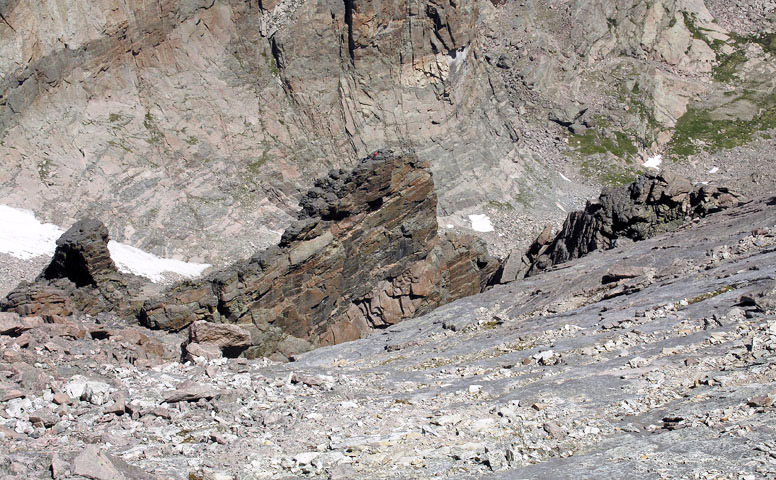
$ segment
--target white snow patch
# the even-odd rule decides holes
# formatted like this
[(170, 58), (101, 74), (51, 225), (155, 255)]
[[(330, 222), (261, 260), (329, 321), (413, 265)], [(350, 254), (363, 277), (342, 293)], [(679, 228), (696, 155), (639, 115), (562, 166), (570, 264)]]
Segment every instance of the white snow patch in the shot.
[(468, 216), (470, 220), (472, 225), (472, 230), (480, 232), (490, 232), (494, 231), (494, 228), (489, 217), (483, 214), (474, 214)]
[(559, 172), (560, 177), (564, 180), (571, 183), (572, 181), (561, 173)]
[(714, 167), (707, 173), (712, 174), (718, 173), (719, 169), (718, 167)]
[(468, 53), (468, 47), (464, 47), (466, 48), (460, 49), (455, 51), (455, 59), (450, 55), (447, 56), (447, 63), (452, 67), (457, 67), (464, 63), (467, 57)]
[[(56, 225), (40, 222), (31, 211), (0, 205), (0, 252), (25, 260), (40, 256), (52, 256), (56, 247), (56, 241), (65, 231)], [(154, 282), (162, 281), (164, 272), (174, 273), (187, 277), (196, 277), (211, 265), (190, 263), (177, 260), (164, 259), (131, 246), (110, 240), (108, 247), (112, 258), (121, 272), (143, 276)]]
[(645, 162), (643, 164), (644, 167), (650, 168), (659, 169), (661, 165), (663, 160), (662, 155), (656, 155), (652, 157), (651, 157)]
[(559, 209), (565, 213), (567, 213), (567, 212), (563, 206), (558, 202), (556, 202), (556, 205)]
[(190, 263), (177, 260), (161, 258), (137, 248), (114, 241), (109, 241), (108, 247), (111, 257), (121, 272), (131, 273), (148, 278), (154, 282), (159, 282), (164, 280), (163, 272), (169, 272), (179, 274), (185, 277), (196, 277), (211, 265)]
[(448, 224), (447, 223), (446, 228), (451, 229), (455, 228), (454, 227), (454, 225), (452, 224)]
[(36, 219), (33, 212), (26, 210), (0, 205), (0, 247), (0, 252), (5, 253), (20, 259), (27, 260), (39, 256), (51, 256), (54, 252), (56, 246), (55, 242), (64, 231), (57, 226), (49, 223), (43, 224)]

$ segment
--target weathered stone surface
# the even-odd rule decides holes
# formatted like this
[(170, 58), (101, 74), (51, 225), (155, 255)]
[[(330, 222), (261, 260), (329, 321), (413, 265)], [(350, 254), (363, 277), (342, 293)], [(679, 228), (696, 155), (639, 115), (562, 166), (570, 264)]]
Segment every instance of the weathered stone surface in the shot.
[[(437, 233), (436, 196), (428, 166), (413, 155), (376, 152), (363, 160), (350, 174), (337, 169), (318, 182), (301, 200), (299, 219), (286, 230), (280, 244), (199, 282), (187, 282), (173, 288), (166, 297), (146, 302), (139, 316), (142, 323), (151, 327), (177, 331), (198, 320), (247, 324), (254, 328), (253, 348), (245, 353), (250, 356), (285, 351), (286, 357), (308, 349), (305, 343), (330, 344), (357, 339), (376, 328), (382, 328), (426, 312), (441, 304), (482, 291), (495, 271), (496, 263), (488, 254), (483, 242), (471, 236), (450, 234), (440, 238)], [(220, 343), (192, 332), (191, 342)], [(191, 332), (201, 328), (215, 328), (198, 322)]]
[(40, 278), (48, 280), (68, 279), (78, 287), (88, 286), (96, 286), (100, 281), (118, 273), (117, 269), (111, 258), (108, 248), (109, 234), (104, 224), (97, 219), (85, 219), (77, 222), (56, 241), (57, 248), (49, 265), (42, 273)]
[(163, 397), (163, 402), (169, 403), (186, 402), (195, 402), (201, 399), (211, 399), (218, 395), (216, 391), (209, 387), (204, 385), (192, 382), (188, 382), (179, 386), (176, 390), (165, 393)]
[[(776, 272), (776, 211), (772, 202), (758, 200), (689, 223), (675, 231), (580, 258), (565, 266), (447, 304), (424, 316), (392, 325), (378, 335), (297, 355), (294, 364), (278, 364), (268, 359), (200, 359), (190, 363), (179, 363), (181, 334), (147, 330), (146, 334), (178, 351), (162, 365), (130, 360), (139, 329), (113, 326), (116, 315), (103, 315), (98, 325), (85, 316), (72, 319), (92, 334), (81, 338), (53, 338), (33, 347), (9, 346), (16, 338), (0, 335), (0, 430), (4, 459), (0, 464), (0, 478), (88, 478), (71, 472), (72, 460), (93, 444), (126, 479), (144, 478), (120, 460), (164, 478), (187, 479), (332, 477), (349, 479), (451, 477), (492, 478), (597, 478), (644, 477), (646, 472), (669, 472), (679, 479), (731, 471), (748, 478), (776, 478), (773, 437), (776, 372), (776, 320), (760, 299), (772, 297)], [(651, 282), (612, 297), (620, 282), (601, 284), (603, 276), (631, 277), (633, 265), (646, 269), (643, 276), (621, 279), (629, 285), (651, 276)], [(88, 381), (99, 381), (116, 389), (101, 406), (87, 400)], [(23, 333), (36, 339), (43, 326)], [(69, 389), (77, 398), (58, 395)], [(259, 337), (258, 326), (245, 329)]]
[(251, 333), (237, 325), (225, 324), (215, 324), (210, 322), (198, 321), (191, 325), (189, 331), (189, 341), (193, 343), (206, 343), (213, 344), (221, 348), (234, 348), (247, 347), (251, 345)]
[(654, 174), (648, 173), (637, 178), (635, 182), (625, 187), (604, 189), (596, 203), (588, 203), (584, 211), (577, 211), (569, 214), (561, 230), (552, 241), (548, 243), (546, 232), (541, 235), (526, 254), (531, 265), (526, 275), (533, 275), (550, 267), (585, 255), (595, 250), (613, 248), (620, 237), (638, 241), (678, 228), (688, 219), (705, 215), (738, 205), (744, 201), (743, 196), (726, 188), (706, 185), (693, 186), (688, 180), (669, 173)]
[(72, 472), (77, 475), (96, 480), (123, 480), (125, 478), (114, 466), (110, 459), (95, 446), (91, 445), (85, 448), (74, 460), (72, 466)]
[(44, 321), (39, 317), (21, 317), (17, 314), (9, 312), (0, 312), (0, 335), (4, 335), (17, 336), (26, 331), (42, 325)]
[(70, 315), (74, 310), (89, 314), (112, 311), (127, 312), (131, 307), (131, 292), (138, 292), (144, 282), (138, 277), (120, 273), (111, 258), (108, 248), (109, 237), (107, 229), (99, 220), (85, 219), (76, 223), (57, 240), (57, 247), (50, 263), (32, 283), (22, 282), (0, 302), (0, 309), (17, 313), (24, 316), (39, 315), (49, 320)]

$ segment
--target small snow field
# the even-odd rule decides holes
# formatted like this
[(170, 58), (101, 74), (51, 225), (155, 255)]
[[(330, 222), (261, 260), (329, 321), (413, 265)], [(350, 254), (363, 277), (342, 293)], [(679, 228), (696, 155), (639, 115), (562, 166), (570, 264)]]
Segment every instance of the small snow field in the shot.
[(44, 255), (51, 256), (56, 248), (55, 242), (64, 231), (55, 225), (39, 222), (31, 211), (0, 205), (0, 222), (3, 226), (0, 230), (0, 252), (8, 254), (18, 259), (27, 260)]
[(145, 277), (155, 282), (161, 282), (165, 280), (164, 272), (175, 273), (188, 278), (198, 277), (210, 264), (201, 264), (189, 263), (178, 260), (161, 258), (134, 247), (110, 240), (108, 247), (111, 257), (120, 271)]
[(494, 231), (494, 228), (489, 217), (483, 214), (474, 214), (468, 216), (471, 222), (472, 226), (472, 230), (479, 232), (490, 232)]
[(656, 155), (652, 157), (650, 157), (645, 163), (644, 161), (643, 166), (648, 168), (659, 169), (661, 165), (663, 160), (662, 155)]
[[(31, 211), (0, 205), (0, 223), (3, 227), (0, 231), (0, 252), (22, 260), (29, 260), (37, 257), (53, 255), (56, 247), (56, 241), (65, 231), (56, 225), (40, 222)], [(183, 261), (161, 258), (131, 246), (110, 240), (108, 247), (112, 258), (120, 272), (142, 276), (154, 282), (162, 282), (166, 280), (165, 273), (175, 274), (188, 278), (197, 277), (211, 265), (188, 263)]]
[(708, 171), (708, 174), (716, 174), (719, 170), (719, 168), (717, 167), (713, 167), (712, 169)]

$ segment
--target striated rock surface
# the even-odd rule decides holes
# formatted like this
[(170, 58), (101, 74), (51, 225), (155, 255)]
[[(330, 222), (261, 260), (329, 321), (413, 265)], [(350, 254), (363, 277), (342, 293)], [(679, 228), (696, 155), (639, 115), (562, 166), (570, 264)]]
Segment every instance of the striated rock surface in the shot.
[(489, 256), (483, 242), (471, 236), (437, 234), (436, 199), (432, 177), (427, 163), (419, 161), (415, 155), (376, 152), (361, 161), (350, 174), (336, 169), (315, 185), (301, 201), (299, 219), (286, 230), (280, 244), (201, 281), (180, 284), (162, 298), (147, 301), (139, 314), (140, 321), (149, 327), (177, 331), (199, 320), (242, 324), (253, 331), (253, 345), (245, 352), (249, 357), (282, 352), (286, 357), (315, 345), (332, 344), (359, 338), (369, 332), (427, 312), (443, 303), (481, 292), (496, 269), (496, 261)]
[(560, 268), (453, 302), (423, 316), (387, 328), (386, 333), (301, 354), (294, 363), (198, 356), (189, 363), (179, 363), (181, 334), (115, 325), (77, 318), (73, 325), (89, 334), (77, 337), (31, 319), (7, 318), (25, 327), (0, 332), (0, 479), (73, 479), (106, 470), (111, 478), (175, 480), (326, 478), (338, 479), (451, 478), (503, 479), (586, 478), (776, 478), (774, 427), (776, 419), (776, 200), (757, 200), (695, 221), (679, 230), (584, 257)]
[(496, 277), (498, 283), (508, 283), (524, 276), (530, 276), (556, 265), (585, 255), (596, 250), (613, 248), (619, 239), (643, 240), (680, 227), (687, 219), (699, 217), (741, 204), (745, 200), (743, 196), (725, 187), (702, 185), (693, 186), (688, 180), (673, 174), (664, 172), (659, 174), (649, 173), (638, 177), (634, 183), (624, 187), (604, 189), (597, 202), (588, 204), (584, 210), (570, 213), (559, 232), (553, 239), (549, 225), (523, 255), (515, 251), (505, 260)]
[(67, 316), (76, 311), (89, 314), (114, 311), (129, 312), (131, 296), (141, 288), (144, 282), (137, 277), (120, 273), (112, 260), (107, 246), (109, 239), (108, 231), (103, 223), (95, 219), (85, 219), (76, 223), (57, 240), (57, 246), (51, 262), (33, 282), (22, 282), (0, 302), (0, 309), (26, 315), (38, 315), (49, 319)]

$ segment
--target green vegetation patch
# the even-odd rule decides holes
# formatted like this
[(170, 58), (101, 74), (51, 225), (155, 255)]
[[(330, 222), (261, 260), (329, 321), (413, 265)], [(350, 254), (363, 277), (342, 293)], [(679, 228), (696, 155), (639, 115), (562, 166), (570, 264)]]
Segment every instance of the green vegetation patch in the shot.
[(493, 200), (490, 200), (487, 205), (492, 208), (496, 210), (506, 211), (510, 211), (514, 210), (514, 206), (509, 202), (501, 202)]
[[(752, 101), (756, 104), (762, 106), (760, 113), (750, 121), (742, 120), (712, 120), (710, 110), (691, 108), (678, 120), (670, 149), (673, 155), (684, 157), (698, 153), (701, 148), (713, 153), (721, 150), (728, 149), (743, 145), (751, 141), (756, 134), (761, 131), (776, 128), (776, 92)], [(746, 92), (741, 98), (748, 98)]]
[(572, 135), (569, 140), (569, 144), (582, 158), (580, 171), (584, 176), (600, 181), (603, 185), (612, 186), (628, 185), (640, 173), (632, 167), (633, 160), (638, 154), (638, 149), (635, 143), (636, 139), (633, 135), (623, 132), (615, 132), (610, 136), (604, 136), (596, 129), (591, 128), (583, 135)]
[(146, 141), (150, 144), (158, 144), (162, 143), (163, 135), (161, 131), (157, 125), (155, 119), (151, 113), (147, 112), (145, 115), (143, 125), (148, 131), (149, 135)]
[(583, 135), (573, 135), (570, 139), (570, 144), (579, 153), (586, 156), (590, 155), (610, 153), (619, 158), (630, 158), (638, 153), (638, 149), (634, 144), (631, 137), (627, 134), (622, 132), (614, 132), (614, 139), (600, 135), (598, 131), (594, 129), (590, 129)]
[(730, 82), (735, 79), (735, 74), (739, 69), (747, 60), (747, 58), (743, 50), (740, 49), (730, 54), (717, 54), (718, 64), (713, 69), (712, 75), (715, 81), (726, 83)]
[(636, 169), (628, 165), (624, 165), (620, 162), (609, 159), (602, 159), (599, 157), (591, 157), (582, 161), (580, 173), (589, 178), (597, 178), (602, 185), (615, 187), (627, 185), (633, 182), (640, 172)]

